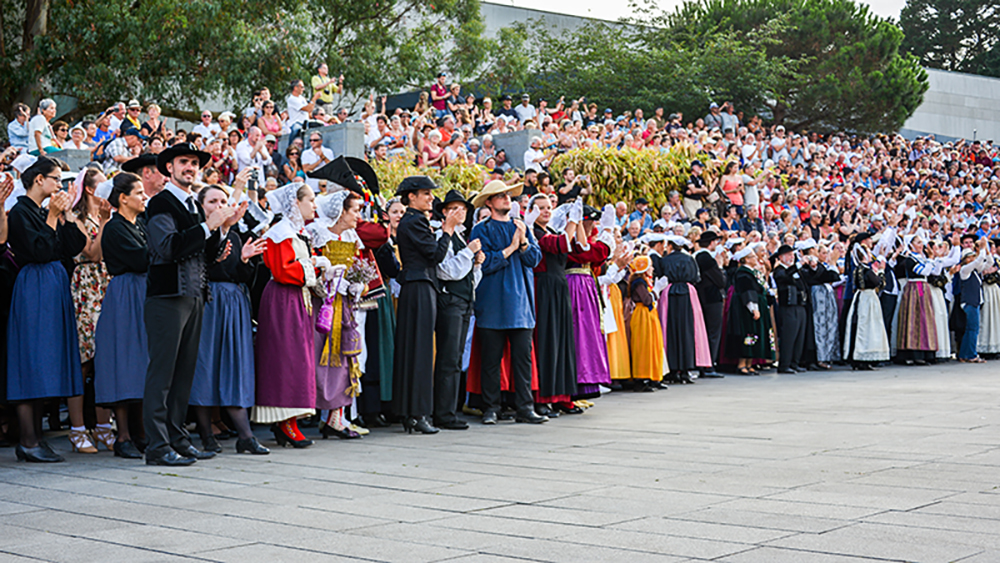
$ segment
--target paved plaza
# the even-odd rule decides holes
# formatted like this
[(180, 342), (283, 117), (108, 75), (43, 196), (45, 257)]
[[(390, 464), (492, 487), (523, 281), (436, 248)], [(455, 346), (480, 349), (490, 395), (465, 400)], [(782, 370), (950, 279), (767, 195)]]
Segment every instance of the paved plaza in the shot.
[(859, 561), (1000, 562), (1000, 362), (859, 372), (839, 371), (791, 376), (729, 377), (653, 393), (611, 393), (581, 416), (564, 416), (539, 427), (512, 423), (429, 436), (403, 434), (398, 425), (355, 441), (321, 441), (308, 450), (277, 449), (269, 435), (270, 457), (236, 456), (228, 440), (224, 456), (186, 468), (167, 470), (101, 455), (70, 454), (66, 437), (51, 440), (69, 462), (44, 466), (15, 463), (12, 449), (0, 449), (0, 561), (136, 562), (171, 561), (279, 562), (373, 561), (474, 563), (532, 561), (559, 562), (854, 562)]

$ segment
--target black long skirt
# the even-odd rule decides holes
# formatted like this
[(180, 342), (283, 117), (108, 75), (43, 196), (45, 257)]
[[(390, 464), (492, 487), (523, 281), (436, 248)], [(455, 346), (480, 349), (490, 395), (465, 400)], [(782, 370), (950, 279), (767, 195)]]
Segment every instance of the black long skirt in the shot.
[(694, 314), (691, 304), (691, 296), (686, 293), (668, 293), (668, 301), (666, 335), (665, 345), (668, 365), (670, 372), (697, 370), (694, 325)]
[(433, 285), (425, 280), (402, 284), (398, 302), (393, 369), (393, 410), (397, 416), (404, 417), (432, 416), (433, 411), (433, 393), (434, 331), (436, 322), (437, 292)]
[(539, 387), (537, 395), (541, 402), (552, 402), (545, 399), (566, 400), (577, 393), (577, 372), (572, 306), (567, 282), (565, 276), (554, 275), (547, 272), (535, 275), (536, 305), (535, 349), (538, 371)]

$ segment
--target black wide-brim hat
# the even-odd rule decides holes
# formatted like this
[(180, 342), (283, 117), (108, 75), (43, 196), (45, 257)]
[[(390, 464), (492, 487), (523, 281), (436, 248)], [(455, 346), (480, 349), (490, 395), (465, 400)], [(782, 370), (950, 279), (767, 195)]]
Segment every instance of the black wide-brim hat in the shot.
[(700, 236), (698, 240), (698, 244), (702, 246), (707, 246), (712, 242), (721, 238), (719, 234), (712, 230), (708, 230), (703, 232)]
[(794, 249), (790, 246), (786, 244), (782, 244), (775, 253), (771, 255), (769, 259), (772, 264), (782, 255), (794, 252)]
[(467, 216), (471, 216), (475, 210), (471, 203), (464, 198), (461, 193), (453, 189), (448, 191), (443, 201), (436, 201), (434, 207), (435, 212), (443, 214), (444, 208), (451, 203), (460, 202), (464, 204), (467, 210)]
[(867, 231), (863, 231), (854, 236), (854, 243), (858, 244), (872, 237), (872, 233)]
[(424, 189), (433, 190), (437, 189), (439, 187), (427, 176), (422, 175), (418, 176), (410, 176), (404, 179), (399, 185), (396, 192), (395, 196), (401, 196), (404, 194), (417, 191)]
[(151, 166), (153, 167), (157, 167), (158, 158), (156, 154), (150, 153), (144, 153), (137, 157), (127, 161), (121, 165), (121, 170), (130, 173), (139, 174), (143, 168)]
[(602, 211), (588, 205), (584, 205), (583, 220), (598, 221), (601, 217)]
[(192, 143), (187, 142), (183, 143), (178, 143), (164, 150), (158, 154), (156, 161), (157, 170), (163, 175), (169, 177), (170, 173), (167, 171), (166, 164), (181, 156), (192, 155), (196, 156), (199, 160), (199, 166), (204, 167), (209, 161), (211, 157), (209, 153), (200, 150)]

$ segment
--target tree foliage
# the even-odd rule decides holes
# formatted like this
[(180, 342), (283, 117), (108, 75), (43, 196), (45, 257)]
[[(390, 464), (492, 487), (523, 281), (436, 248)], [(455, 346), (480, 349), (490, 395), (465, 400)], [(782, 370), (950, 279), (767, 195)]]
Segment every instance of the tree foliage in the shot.
[(8, 112), (14, 101), (36, 101), (41, 95), (64, 94), (79, 98), (81, 113), (102, 109), (112, 102), (130, 98), (158, 102), (169, 115), (196, 109), (204, 100), (220, 100), (237, 108), (247, 105), (252, 90), (266, 86), (279, 97), (286, 93), (291, 78), (309, 78), (319, 62), (328, 62), (332, 76), (342, 72), (353, 102), (371, 92), (388, 93), (427, 82), (438, 68), (448, 68), (459, 75), (478, 71), (492, 44), (481, 36), (484, 28), (477, 0), (275, 0), (0, 0), (0, 111)]
[(924, 66), (946, 70), (1000, 76), (1000, 5), (994, 0), (908, 0), (900, 14), (900, 24), (905, 34), (903, 48), (918, 57)]
[(662, 30), (656, 34), (682, 45), (695, 45), (716, 33), (729, 31), (753, 34), (766, 27), (772, 19), (784, 17), (788, 27), (780, 41), (767, 46), (769, 57), (786, 57), (798, 64), (796, 73), (782, 76), (774, 100), (768, 104), (777, 123), (786, 121), (793, 126), (825, 130), (842, 128), (862, 132), (897, 130), (920, 104), (928, 86), (926, 74), (915, 57), (900, 52), (903, 33), (895, 24), (870, 13), (867, 7), (850, 0), (702, 0), (687, 2), (674, 12), (658, 14), (649, 20)]
[(783, 19), (779, 18), (752, 35), (731, 31), (704, 36), (698, 44), (682, 45), (663, 37), (649, 27), (592, 21), (577, 29), (557, 35), (537, 24), (531, 40), (533, 65), (532, 89), (551, 96), (564, 94), (575, 97), (584, 94), (590, 99), (619, 111), (639, 107), (648, 108), (663, 107), (682, 112), (688, 117), (703, 114), (711, 100), (732, 100), (741, 108), (763, 108), (768, 100), (778, 95), (776, 88), (782, 76), (795, 74), (796, 64), (787, 57), (768, 57), (766, 47), (776, 42), (784, 29)]

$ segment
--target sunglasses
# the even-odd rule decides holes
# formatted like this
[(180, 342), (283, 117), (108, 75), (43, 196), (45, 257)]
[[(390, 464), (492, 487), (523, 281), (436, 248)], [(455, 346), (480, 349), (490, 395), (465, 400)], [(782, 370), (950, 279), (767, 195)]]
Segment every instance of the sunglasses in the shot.
[(288, 154), (290, 155), (288, 156), (297, 156), (301, 154), (298, 152), (292, 152)]
[(317, 143), (315, 142), (320, 142), (323, 140), (321, 139), (317, 139), (313, 138), (315, 139), (310, 139), (310, 142)]

